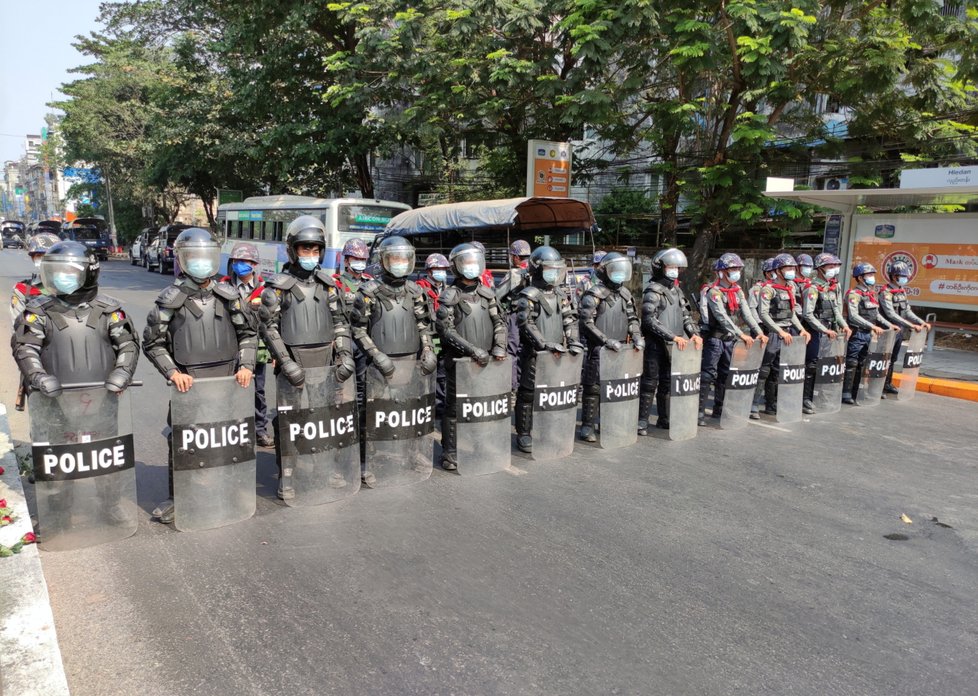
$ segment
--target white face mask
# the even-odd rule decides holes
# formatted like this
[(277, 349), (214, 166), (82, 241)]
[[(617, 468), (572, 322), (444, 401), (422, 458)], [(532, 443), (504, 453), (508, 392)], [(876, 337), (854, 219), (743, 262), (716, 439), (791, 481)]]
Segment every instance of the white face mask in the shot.
[(732, 283), (737, 283), (741, 278), (742, 273), (739, 269), (735, 271), (728, 271), (728, 280)]
[(813, 267), (807, 266), (801, 266), (800, 269), (801, 275), (806, 278), (812, 277), (814, 271)]
[(35, 268), (40, 268), (41, 262), (43, 258), (43, 257), (39, 256), (35, 258), (34, 257), (33, 261)]
[(829, 279), (834, 279), (839, 275), (840, 269), (836, 267), (826, 269), (825, 273), (825, 277)]
[(679, 269), (674, 267), (670, 267), (665, 269), (665, 274), (664, 272), (665, 277), (673, 280), (678, 279), (679, 275)]
[(785, 280), (794, 280), (796, 277), (796, 273), (794, 269), (790, 269), (783, 272)]
[(350, 261), (349, 264), (350, 269), (355, 272), (362, 272), (366, 269), (367, 263), (365, 260), (357, 260), (355, 261)]
[(904, 286), (908, 283), (909, 279), (908, 277), (904, 276), (900, 276), (896, 278), (896, 281), (899, 286)]

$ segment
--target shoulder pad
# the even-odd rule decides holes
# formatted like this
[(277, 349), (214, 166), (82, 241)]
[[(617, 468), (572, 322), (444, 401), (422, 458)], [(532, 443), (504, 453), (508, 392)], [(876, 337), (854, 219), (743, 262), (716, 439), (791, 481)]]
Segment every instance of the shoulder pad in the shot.
[(380, 284), (377, 280), (372, 279), (368, 281), (363, 283), (359, 287), (359, 292), (372, 297), (376, 294), (379, 289)]
[(588, 288), (584, 295), (591, 295), (600, 300), (605, 300), (611, 293), (610, 289), (603, 285), (595, 284)]
[(423, 288), (416, 282), (408, 279), (405, 283), (405, 291), (409, 294), (416, 296), (424, 294)]
[(525, 287), (520, 291), (519, 295), (527, 297), (530, 300), (534, 302), (540, 302), (542, 291), (538, 288), (534, 286), (530, 285), (530, 286)]
[(25, 308), (36, 314), (42, 315), (46, 314), (46, 310), (54, 301), (54, 297), (46, 295), (41, 295), (28, 299)]
[(121, 301), (108, 295), (98, 294), (91, 303), (94, 305), (98, 305), (103, 308), (104, 311), (115, 311), (121, 308)]
[(476, 292), (485, 299), (491, 300), (495, 298), (495, 292), (491, 289), (485, 286), (480, 284), (477, 288)]
[(772, 299), (776, 294), (775, 289), (769, 286), (765, 285), (760, 289), (760, 295), (767, 299)]
[[(660, 295), (668, 293), (668, 288), (658, 282), (653, 280), (649, 284), (645, 289)], [(709, 286), (704, 286), (703, 290), (704, 289)]]
[(274, 288), (282, 290), (286, 290), (292, 287), (296, 281), (295, 277), (288, 274), (280, 273), (279, 274), (275, 274), (265, 280), (265, 285)]
[(214, 294), (227, 300), (240, 300), (239, 296), (236, 290), (228, 284), (218, 282), (213, 289)]
[(632, 295), (630, 290), (626, 286), (622, 286), (619, 290), (620, 295), (627, 300), (633, 300)]
[(444, 305), (456, 305), (459, 301), (461, 296), (461, 292), (457, 287), (449, 286), (444, 289), (439, 297), (439, 302)]
[(176, 309), (182, 307), (187, 297), (177, 285), (173, 284), (163, 289), (155, 302), (162, 307), (169, 309)]
[(324, 270), (320, 268), (315, 271), (315, 278), (325, 285), (329, 287), (336, 287), (337, 285), (335, 280), (331, 274), (329, 274)]

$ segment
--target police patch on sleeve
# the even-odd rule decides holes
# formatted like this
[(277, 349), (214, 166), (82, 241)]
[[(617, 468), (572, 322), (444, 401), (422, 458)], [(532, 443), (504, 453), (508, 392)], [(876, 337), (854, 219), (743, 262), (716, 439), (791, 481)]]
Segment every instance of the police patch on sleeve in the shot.
[(110, 321), (116, 323), (121, 322), (125, 320), (126, 316), (124, 312), (120, 310), (111, 313), (110, 317)]
[(37, 321), (38, 317), (36, 314), (31, 313), (27, 313), (25, 320), (29, 323), (33, 323)]

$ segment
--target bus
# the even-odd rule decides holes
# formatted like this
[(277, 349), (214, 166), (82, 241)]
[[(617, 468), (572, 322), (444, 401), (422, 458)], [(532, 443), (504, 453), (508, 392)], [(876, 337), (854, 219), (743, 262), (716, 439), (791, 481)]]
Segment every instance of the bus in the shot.
[(343, 245), (351, 238), (359, 237), (369, 246), (376, 235), (383, 232), (387, 223), (398, 214), (412, 208), (404, 203), (383, 200), (346, 198), (328, 199), (289, 195), (248, 197), (242, 202), (221, 204), (218, 209), (217, 220), (222, 245), (221, 272), (226, 273), (228, 259), (233, 246), (240, 241), (249, 241), (258, 248), (261, 261), (260, 270), (263, 274), (279, 273), (288, 260), (284, 243), (284, 235), (289, 223), (300, 215), (312, 215), (324, 223), (326, 230), (326, 251), (321, 267), (331, 273), (342, 267), (340, 256)]

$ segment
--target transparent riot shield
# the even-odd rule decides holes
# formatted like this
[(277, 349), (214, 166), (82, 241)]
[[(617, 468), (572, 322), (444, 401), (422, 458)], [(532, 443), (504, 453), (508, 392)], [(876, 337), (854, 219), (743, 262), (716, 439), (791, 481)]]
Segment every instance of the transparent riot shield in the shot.
[(671, 379), (669, 405), (669, 426), (668, 435), (670, 440), (677, 441), (690, 439), (696, 436), (698, 431), (699, 399), (702, 349), (697, 347), (690, 341), (684, 350), (680, 350), (673, 344), (671, 348)]
[(66, 387), (59, 397), (48, 397), (36, 391), (29, 396), (29, 412), (38, 519), (41, 533), (42, 548), (46, 551), (72, 550), (126, 538), (134, 534), (138, 526), (130, 390), (116, 395), (99, 384), (76, 388)]
[(816, 365), (813, 398), (813, 404), (817, 413), (834, 413), (840, 411), (845, 368), (846, 339), (844, 334), (838, 334), (835, 339), (830, 340), (824, 335), (820, 338), (818, 359)]
[(600, 352), (599, 372), (600, 384), (600, 404), (598, 442), (602, 449), (615, 449), (630, 446), (637, 441), (637, 429), (640, 380), (643, 368), (643, 351), (633, 349), (630, 344), (623, 346), (619, 352), (603, 347)]
[(387, 380), (374, 365), (368, 366), (366, 380), (366, 426), (364, 431), (366, 459), (366, 471), (373, 473), (376, 480), (372, 487), (389, 487), (414, 483), (428, 479), (432, 472), (435, 414), (435, 375), (422, 375), (418, 361), (412, 356), (404, 358), (394, 358), (395, 373)]
[(880, 336), (872, 336), (866, 358), (857, 400), (860, 406), (876, 407), (881, 399), (892, 356), (892, 351), (896, 336), (896, 332), (886, 329)]
[(748, 422), (765, 347), (760, 340), (755, 340), (749, 349), (744, 342), (738, 340), (734, 345), (729, 372), (726, 381), (722, 411), (720, 419), (720, 428), (730, 430), (744, 428)]
[(583, 355), (562, 354), (559, 358), (547, 351), (538, 351), (536, 359), (533, 411), (531, 434), (533, 443), (532, 458), (538, 462), (568, 456), (573, 451), (577, 419), (578, 387), (580, 383)]
[[(915, 398), (916, 386), (922, 364), (923, 353), (927, 335), (927, 331), (911, 332), (908, 340), (904, 341), (904, 354), (902, 364), (903, 368), (901, 374), (899, 393), (897, 397), (897, 401), (905, 401)], [(897, 359), (898, 355), (892, 358)]]
[(324, 504), (348, 497), (358, 492), (360, 485), (359, 451), (357, 426), (355, 378), (337, 382), (334, 367), (306, 368), (303, 388), (295, 388), (281, 373), (277, 379), (277, 435), (283, 476), (290, 479), (296, 495), (284, 501), (290, 506), (304, 506)]
[(491, 360), (484, 368), (470, 358), (456, 360), (456, 430), (458, 470), (461, 475), (483, 475), (503, 470), (509, 466), (511, 457), (511, 441), (510, 392), (512, 381), (512, 367), (510, 358), (502, 361)]
[(805, 358), (807, 345), (801, 336), (794, 336), (791, 345), (782, 345), (779, 358), (778, 391), (776, 420), (780, 423), (792, 423), (801, 421), (805, 374)]
[(256, 510), (256, 482), (254, 388), (241, 388), (233, 376), (209, 378), (195, 378), (189, 391), (181, 394), (175, 387), (171, 389), (170, 405), (171, 411), (175, 527), (181, 531), (197, 531), (220, 527), (250, 518)]

